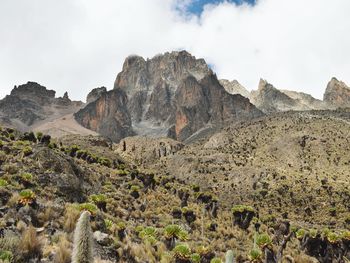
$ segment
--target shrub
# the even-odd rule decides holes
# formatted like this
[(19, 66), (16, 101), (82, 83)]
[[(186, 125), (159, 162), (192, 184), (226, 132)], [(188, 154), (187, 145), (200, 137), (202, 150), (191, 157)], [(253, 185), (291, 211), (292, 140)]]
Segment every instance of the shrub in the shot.
[(213, 258), (210, 262), (211, 263), (222, 263), (222, 260), (220, 258), (216, 257), (217, 258)]
[(32, 182), (33, 178), (33, 175), (30, 173), (22, 173), (21, 175), (21, 179), (26, 182)]
[(146, 227), (141, 231), (139, 232), (139, 236), (143, 241), (148, 242), (152, 245), (154, 245), (157, 241), (157, 234), (158, 236), (157, 230), (153, 227)]
[(261, 259), (262, 253), (260, 250), (256, 249), (252, 249), (249, 254), (249, 256), (248, 256), (251, 261), (257, 261)]
[(43, 138), (43, 133), (42, 132), (38, 132), (37, 131), (36, 136), (39, 142), (40, 140), (41, 142), (42, 136)]
[(91, 195), (89, 198), (90, 201), (97, 205), (97, 207), (103, 211), (107, 212), (106, 211), (107, 198), (106, 195), (102, 194), (97, 194), (95, 195)]
[(191, 263), (200, 263), (201, 259), (200, 255), (197, 253), (193, 253), (191, 256)]
[(336, 243), (341, 239), (339, 235), (334, 232), (329, 232), (331, 233), (328, 233), (326, 237), (327, 237), (327, 240), (331, 243)]
[(173, 250), (172, 249), (173, 256), (175, 259), (186, 260), (190, 259), (191, 255), (191, 251), (188, 245), (186, 244), (179, 244), (175, 246)]
[(0, 179), (0, 187), (5, 187), (9, 184), (8, 183), (6, 180), (2, 179)]
[(12, 262), (13, 258), (13, 255), (11, 251), (0, 251), (0, 258), (1, 262), (8, 263)]
[(19, 194), (20, 198), (19, 199), (19, 203), (23, 205), (28, 205), (32, 204), (35, 200), (36, 198), (35, 194), (32, 190), (28, 189), (24, 190), (22, 190)]
[(108, 230), (112, 230), (111, 229), (113, 226), (113, 222), (111, 220), (107, 219), (106, 219), (104, 221), (106, 229)]
[(254, 208), (250, 206), (242, 205), (237, 205), (232, 208), (232, 212), (234, 217), (234, 224), (239, 226), (241, 229), (245, 229), (245, 230), (249, 227), (250, 223), (256, 214)]
[(113, 162), (109, 159), (104, 157), (100, 157), (99, 159), (98, 157), (98, 163), (102, 165), (107, 167), (111, 167), (112, 163)]
[(183, 228), (178, 225), (174, 225), (169, 225), (165, 227), (164, 231), (164, 235), (166, 239), (169, 239), (174, 238), (178, 239), (182, 241), (184, 241), (188, 240), (188, 232), (184, 230), (183, 229)]
[(297, 239), (302, 239), (305, 235), (307, 232), (306, 230), (301, 228), (302, 229), (298, 229), (296, 232), (296, 235)]
[(260, 247), (262, 248), (267, 246), (271, 244), (272, 243), (271, 239), (268, 234), (261, 234), (256, 237), (256, 244)]
[(91, 213), (92, 214), (96, 214), (98, 210), (98, 208), (92, 203), (81, 203), (83, 204), (79, 204), (79, 207), (78, 205), (80, 211), (87, 211)]
[(14, 233), (5, 231), (4, 235), (0, 239), (0, 251), (7, 251), (12, 253), (13, 257), (13, 260), (15, 263), (18, 257), (19, 246), (20, 242), (20, 238), (16, 235)]

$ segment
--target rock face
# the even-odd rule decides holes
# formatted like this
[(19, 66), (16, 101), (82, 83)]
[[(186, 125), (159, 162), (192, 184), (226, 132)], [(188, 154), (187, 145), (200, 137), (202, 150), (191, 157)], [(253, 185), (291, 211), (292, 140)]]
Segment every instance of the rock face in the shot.
[(96, 88), (91, 91), (87, 96), (86, 103), (88, 104), (95, 101), (101, 97), (101, 95), (107, 91), (106, 87), (99, 87), (101, 88)]
[[(83, 126), (96, 131), (117, 141), (121, 138), (132, 134), (145, 135), (152, 137), (169, 137), (183, 141), (202, 129), (214, 126), (218, 128), (226, 122), (231, 122), (243, 118), (251, 118), (263, 115), (247, 99), (239, 95), (234, 95), (227, 93), (203, 59), (197, 59), (185, 51), (162, 54), (146, 60), (138, 56), (130, 56), (125, 60), (122, 71), (117, 76), (113, 90), (126, 93), (125, 103), (120, 103), (109, 109), (107, 116), (122, 115), (118, 122), (111, 123), (111, 118), (106, 118), (106, 114), (98, 114), (105, 111), (99, 107), (107, 107), (107, 104), (115, 103), (114, 98), (107, 101), (105, 96), (101, 96), (95, 103), (91, 103), (86, 107), (90, 110), (83, 110), (76, 114), (76, 118)], [(108, 129), (101, 129), (97, 127), (108, 125)], [(120, 127), (126, 128), (120, 131)]]
[(291, 91), (287, 90), (282, 90), (282, 92), (289, 96), (291, 98), (297, 101), (299, 105), (305, 105), (302, 107), (309, 109), (317, 110), (321, 110), (326, 109), (326, 106), (324, 102), (320, 100), (316, 99), (310, 95), (302, 92)]
[[(155, 137), (169, 137), (183, 141), (200, 130), (210, 126), (219, 127), (226, 122), (231, 122), (243, 118), (251, 118), (263, 115), (247, 99), (239, 95), (234, 95), (227, 93), (203, 59), (197, 59), (185, 51), (168, 53), (146, 60), (138, 56), (130, 56), (125, 60), (122, 71), (117, 75), (113, 92), (102, 91), (103, 95), (98, 99), (76, 114), (76, 120), (85, 127), (96, 131), (117, 141), (126, 136), (133, 134)], [(119, 100), (124, 103), (116, 103), (115, 100)], [(120, 116), (116, 122), (114, 116)], [(110, 103), (114, 106), (109, 107)]]
[(326, 102), (328, 106), (337, 108), (338, 107), (350, 107), (350, 89), (344, 82), (340, 81), (335, 78), (332, 78), (330, 82), (328, 84), (326, 90), (324, 94), (324, 102)]
[(298, 107), (298, 103), (287, 95), (274, 87), (273, 85), (269, 83), (266, 80), (260, 79), (258, 90), (252, 92), (251, 100), (253, 104), (265, 113), (269, 113), (281, 111), (286, 111), (294, 109)]
[(252, 91), (251, 97), (251, 101), (254, 105), (265, 113), (281, 112), (286, 111), (299, 111), (314, 110), (325, 109), (325, 104), (321, 101), (314, 98), (311, 95), (299, 92), (283, 90), (279, 90), (265, 80), (261, 79), (259, 83), (259, 87), (257, 91)]
[(224, 87), (227, 92), (234, 95), (234, 94), (238, 94), (244, 96), (242, 97), (250, 98), (250, 92), (236, 80), (230, 81), (225, 79), (221, 79), (220, 82), (220, 84)]
[(114, 89), (114, 90), (102, 92), (97, 100), (90, 103), (84, 108), (75, 113), (75, 118), (81, 125), (113, 140), (114, 141), (118, 141), (125, 137), (133, 135), (131, 127), (131, 119), (127, 107), (128, 99), (125, 92), (120, 89)]
[(20, 130), (28, 130), (35, 124), (41, 121), (50, 120), (75, 111), (83, 105), (83, 103), (70, 100), (67, 93), (62, 97), (58, 98), (55, 98), (55, 91), (49, 90), (37, 83), (33, 82), (28, 82), (28, 83), (14, 88), (9, 95), (0, 101), (0, 122), (14, 127)]

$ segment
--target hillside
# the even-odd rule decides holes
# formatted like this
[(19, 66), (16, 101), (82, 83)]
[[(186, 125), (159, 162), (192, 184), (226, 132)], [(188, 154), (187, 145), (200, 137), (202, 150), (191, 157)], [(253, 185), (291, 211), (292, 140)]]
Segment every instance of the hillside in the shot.
[[(348, 126), (349, 112), (325, 112), (281, 114), (230, 127), (206, 141), (184, 146), (169, 139), (159, 141), (152, 139), (150, 151), (144, 151), (138, 146), (149, 145), (146, 138), (134, 138), (116, 145), (100, 137), (71, 135), (56, 141), (47, 136), (19, 133), (14, 130), (3, 128), (0, 132), (1, 179), (0, 183), (1, 225), (0, 250), (12, 256), (14, 262), (70, 262), (74, 226), (81, 211), (87, 210), (92, 213), (91, 223), (94, 233), (94, 250), (96, 262), (220, 262), (217, 257), (224, 259), (225, 252), (232, 248), (238, 263), (255, 259), (282, 258), (277, 252), (285, 241), (284, 262), (315, 262), (316, 258), (322, 262), (327, 262), (331, 259), (349, 258), (349, 232), (343, 231), (349, 227), (349, 183), (347, 166), (349, 162)], [(256, 234), (256, 246), (259, 250), (253, 249)], [(140, 156), (145, 162), (139, 162)]]

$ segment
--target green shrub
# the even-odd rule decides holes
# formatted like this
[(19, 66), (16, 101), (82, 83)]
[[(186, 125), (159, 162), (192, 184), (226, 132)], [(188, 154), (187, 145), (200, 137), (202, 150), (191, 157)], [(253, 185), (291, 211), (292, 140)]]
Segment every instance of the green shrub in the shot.
[(21, 175), (21, 179), (27, 182), (32, 182), (33, 178), (33, 175), (30, 173), (22, 173)]
[(25, 189), (27, 190), (22, 190), (19, 194), (20, 197), (19, 202), (20, 203), (24, 205), (32, 204), (35, 201), (36, 197), (35, 193), (31, 190), (29, 189)]
[(104, 222), (106, 229), (110, 230), (111, 229), (113, 225), (113, 221), (109, 220), (110, 219), (105, 219)]
[(0, 258), (1, 262), (7, 263), (8, 261), (8, 263), (12, 262), (13, 258), (13, 255), (11, 251), (0, 251)]
[(110, 159), (103, 157), (99, 157), (98, 159), (98, 163), (102, 165), (107, 167), (111, 167), (112, 165), (112, 161)]
[(306, 230), (301, 228), (302, 229), (298, 229), (296, 232), (296, 236), (298, 239), (302, 239), (305, 235), (307, 232)]
[(42, 132), (38, 132), (37, 131), (36, 136), (39, 141), (42, 139), (43, 135), (43, 133)]
[(327, 239), (330, 243), (336, 243), (341, 239), (339, 235), (338, 234), (334, 232), (330, 232), (329, 234), (328, 232)]
[(124, 176), (128, 174), (128, 171), (127, 171), (123, 169), (118, 169), (117, 171), (116, 169), (116, 174), (122, 176)]
[(90, 201), (96, 204), (98, 204), (105, 203), (107, 199), (106, 195), (102, 194), (94, 194), (96, 195), (91, 195), (89, 198)]
[(0, 179), (0, 187), (5, 187), (9, 184), (8, 183), (6, 180), (2, 179)]
[(271, 239), (268, 234), (261, 234), (256, 237), (256, 244), (260, 247), (264, 247), (270, 245), (272, 243)]
[(256, 261), (260, 259), (261, 259), (262, 253), (259, 249), (252, 249), (249, 254), (249, 256), (248, 256), (251, 261)]
[(175, 225), (170, 225), (166, 226), (164, 230), (164, 234), (165, 238), (169, 239), (174, 238), (178, 239), (182, 241), (184, 241), (188, 240), (188, 232), (184, 230), (181, 226), (177, 225), (173, 224)]
[(220, 258), (216, 257), (217, 258), (213, 258), (210, 262), (211, 263), (222, 263), (222, 260)]
[(173, 256), (176, 260), (177, 259), (183, 260), (190, 259), (191, 255), (191, 250), (187, 244), (177, 244), (172, 251), (173, 252)]
[(191, 263), (200, 263), (201, 259), (200, 255), (197, 253), (193, 253), (190, 258), (191, 258)]
[(25, 146), (22, 151), (24, 156), (28, 156), (33, 153), (33, 149), (29, 146)]
[(98, 210), (98, 209), (95, 204), (91, 203), (82, 203), (78, 205), (79, 210), (82, 211), (88, 211), (92, 214), (96, 214)]

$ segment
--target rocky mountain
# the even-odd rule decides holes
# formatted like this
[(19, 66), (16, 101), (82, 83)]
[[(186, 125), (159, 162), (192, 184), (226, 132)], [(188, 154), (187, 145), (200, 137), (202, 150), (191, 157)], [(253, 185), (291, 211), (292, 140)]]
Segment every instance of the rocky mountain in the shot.
[(63, 97), (55, 98), (55, 91), (46, 89), (46, 87), (34, 82), (28, 82), (28, 83), (14, 88), (11, 92), (12, 93), (0, 101), (0, 122), (9, 126), (11, 126), (23, 131), (32, 129), (34, 126), (44, 122), (48, 122), (74, 112), (84, 105), (82, 102), (70, 100), (66, 92)]
[(242, 97), (250, 98), (250, 92), (236, 80), (231, 81), (224, 79), (219, 79), (220, 83), (225, 89), (228, 93), (233, 94), (238, 94), (244, 96)]
[(259, 83), (258, 90), (252, 91), (250, 97), (251, 101), (254, 105), (265, 113), (269, 114), (274, 112), (293, 111), (302, 111), (311, 110), (326, 109), (326, 105), (321, 101), (314, 98), (311, 95), (300, 92), (291, 91), (285, 90), (280, 90), (276, 88), (265, 80), (261, 79)]
[[(239, 95), (233, 95), (226, 92), (215, 75), (209, 68), (203, 59), (197, 59), (185, 51), (166, 53), (146, 60), (138, 56), (130, 56), (124, 61), (123, 69), (118, 75), (116, 79), (113, 92), (109, 93), (101, 92), (107, 96), (102, 96), (82, 110), (75, 115), (77, 121), (85, 127), (101, 133), (101, 134), (116, 140), (132, 134), (145, 135), (156, 137), (169, 137), (183, 141), (202, 130), (222, 127), (223, 123), (261, 116), (261, 112), (252, 105), (249, 100)], [(108, 107), (109, 103), (116, 104), (115, 100), (123, 101), (116, 106)], [(125, 116), (120, 118), (114, 118), (114, 123), (110, 122), (112, 116)], [(113, 99), (105, 99), (111, 95), (115, 94)], [(105, 126), (109, 128), (100, 128)]]
[(306, 108), (310, 110), (320, 110), (327, 109), (327, 108), (324, 102), (313, 97), (309, 94), (303, 93), (304, 92), (299, 92), (287, 90), (281, 90), (282, 92), (291, 98), (297, 101), (299, 105), (304, 105), (304, 108)]
[(324, 94), (324, 102), (330, 107), (350, 107), (350, 87), (347, 86), (344, 82), (340, 81), (335, 78), (332, 78), (330, 82), (328, 84), (326, 90)]
[(126, 93), (120, 89), (115, 89), (110, 91), (100, 90), (98, 98), (79, 111), (74, 115), (76, 120), (84, 127), (97, 132), (115, 141), (119, 141), (123, 138), (133, 135), (131, 117), (127, 108), (128, 100)]

